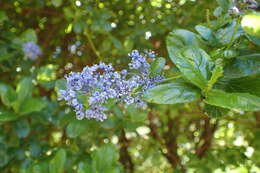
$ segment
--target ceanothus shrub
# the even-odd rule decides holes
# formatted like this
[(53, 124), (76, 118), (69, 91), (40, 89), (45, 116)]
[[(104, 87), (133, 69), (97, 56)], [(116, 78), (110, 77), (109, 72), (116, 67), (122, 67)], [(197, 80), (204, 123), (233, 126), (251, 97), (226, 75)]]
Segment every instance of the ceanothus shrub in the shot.
[[(129, 68), (128, 70), (115, 71), (112, 65), (103, 63), (96, 64), (90, 67), (85, 67), (82, 72), (73, 72), (66, 76), (65, 77), (67, 84), (67, 90), (59, 90), (60, 96), (59, 100), (65, 100), (67, 104), (73, 107), (76, 113), (78, 119), (89, 118), (93, 118), (99, 121), (102, 121), (107, 118), (105, 105), (111, 100), (114, 102), (123, 104), (127, 105), (134, 104), (138, 107), (143, 109), (146, 108), (146, 103), (142, 99), (143, 94), (146, 90), (155, 86), (164, 79), (162, 75), (152, 75), (151, 71), (151, 67), (148, 61), (149, 58), (152, 62), (156, 56), (153, 52), (146, 52), (142, 54), (135, 50), (128, 54), (132, 61), (128, 64)], [(84, 97), (88, 97), (87, 107), (84, 101)]]

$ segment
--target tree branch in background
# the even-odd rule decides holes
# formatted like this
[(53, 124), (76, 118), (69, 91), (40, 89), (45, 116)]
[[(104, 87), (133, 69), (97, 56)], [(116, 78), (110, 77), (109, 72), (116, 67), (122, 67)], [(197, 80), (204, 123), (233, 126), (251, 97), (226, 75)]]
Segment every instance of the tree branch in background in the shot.
[(260, 112), (258, 111), (259, 112), (255, 112), (254, 114), (256, 122), (256, 127), (259, 128), (260, 128)]
[(157, 142), (158, 140), (160, 144), (167, 149), (167, 152), (166, 153), (161, 150), (162, 155), (167, 159), (170, 164), (172, 168), (177, 168), (179, 165), (183, 172), (186, 172), (182, 164), (181, 166), (181, 160), (177, 152), (178, 147), (177, 142), (177, 138), (179, 131), (179, 125), (178, 127), (179, 121), (179, 116), (175, 118), (174, 119), (170, 118), (170, 114), (169, 110), (167, 113), (167, 117), (169, 117), (167, 125), (168, 126), (168, 130), (164, 133), (163, 134), (163, 138), (162, 138), (157, 131), (157, 127), (155, 123), (156, 115), (153, 113), (155, 112), (150, 111), (148, 115), (149, 125), (148, 125), (151, 131), (151, 135)]
[(210, 120), (211, 119), (207, 117), (205, 118), (204, 119), (204, 130), (201, 136), (198, 144), (196, 148), (196, 155), (200, 158), (202, 158), (205, 154), (207, 150), (211, 147), (213, 136), (214, 138), (214, 132), (216, 131), (218, 122), (215, 122), (215, 123), (211, 125)]
[(123, 130), (122, 128), (121, 133), (119, 137), (120, 151), (120, 159), (119, 159), (122, 164), (127, 172), (129, 173), (133, 173), (134, 171), (134, 163), (133, 165), (132, 159), (128, 151), (129, 144), (129, 140), (126, 137), (126, 135), (124, 129)]

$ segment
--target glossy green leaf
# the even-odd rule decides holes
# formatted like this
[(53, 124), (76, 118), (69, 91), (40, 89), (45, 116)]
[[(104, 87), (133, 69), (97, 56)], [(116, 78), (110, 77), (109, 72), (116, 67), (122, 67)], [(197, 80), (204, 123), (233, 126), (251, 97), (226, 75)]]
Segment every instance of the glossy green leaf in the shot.
[(66, 155), (66, 150), (61, 148), (61, 149), (58, 150), (55, 154), (51, 161), (50, 160), (49, 171), (51, 173), (63, 173), (65, 169), (65, 164), (67, 159), (66, 157), (67, 153)]
[(24, 101), (23, 101), (22, 105), (19, 110), (20, 113), (23, 114), (27, 114), (32, 112), (36, 112), (40, 111), (47, 106), (47, 104), (45, 100), (41, 98), (28, 98)]
[(225, 83), (224, 89), (228, 92), (242, 92), (251, 94), (260, 97), (260, 73), (259, 75), (255, 75), (247, 77), (239, 78), (232, 79), (227, 81), (227, 83)]
[(219, 60), (216, 60), (214, 69), (213, 69), (211, 78), (210, 79), (208, 82), (207, 86), (207, 90), (210, 90), (213, 86), (218, 80), (219, 78), (223, 76), (223, 66), (222, 59), (217, 59)]
[(147, 90), (144, 95), (144, 99), (149, 102), (160, 104), (172, 104), (189, 102), (193, 101), (199, 98), (200, 98), (200, 91), (197, 89), (192, 87), (188, 84), (186, 84), (182, 82), (174, 82), (172, 83), (166, 84), (162, 84)]
[(160, 57), (158, 58), (156, 58), (155, 61), (154, 60), (151, 64), (151, 70), (152, 74), (157, 74), (161, 73), (161, 72), (163, 69), (166, 63), (166, 60), (164, 58)]
[(255, 96), (247, 93), (228, 93), (224, 91), (220, 90), (211, 90), (208, 94), (206, 99), (204, 101), (209, 104), (212, 105), (230, 109), (234, 109), (248, 111), (259, 111), (260, 109), (260, 97)]
[(211, 71), (214, 65), (209, 56), (205, 51), (199, 48), (192, 47), (188, 47), (184, 49), (183, 49), (176, 58), (175, 64), (179, 69), (182, 73), (184, 77), (190, 81), (192, 83), (202, 89), (206, 87), (207, 83), (207, 82), (210, 78), (211, 74)]
[[(219, 29), (216, 33), (216, 37), (219, 42), (223, 45), (226, 45), (230, 43), (234, 32), (236, 27), (236, 23), (234, 20), (232, 23), (224, 28)], [(238, 26), (238, 28), (233, 38), (232, 42), (233, 42), (237, 39), (243, 34), (244, 34), (244, 32), (242, 28), (240, 27), (242, 26)]]
[(232, 61), (227, 64), (224, 69), (224, 73), (225, 77), (232, 78), (238, 78), (256, 74), (260, 73), (260, 54), (250, 54), (252, 55), (248, 55), (240, 56), (236, 58), (232, 59)]
[(247, 35), (248, 39), (258, 46), (260, 46), (260, 38), (252, 36), (247, 34), (246, 37)]
[(211, 29), (205, 26), (201, 25), (197, 25), (195, 28), (197, 32), (201, 35), (203, 39), (207, 40), (207, 41), (212, 39), (213, 37), (213, 33)]
[(170, 58), (173, 62), (174, 63), (176, 63), (176, 60), (179, 54), (179, 51), (185, 47), (190, 46), (198, 47), (202, 47), (202, 42), (197, 35), (189, 31), (181, 29), (177, 30), (175, 30), (170, 33), (169, 34), (166, 40), (168, 53)]

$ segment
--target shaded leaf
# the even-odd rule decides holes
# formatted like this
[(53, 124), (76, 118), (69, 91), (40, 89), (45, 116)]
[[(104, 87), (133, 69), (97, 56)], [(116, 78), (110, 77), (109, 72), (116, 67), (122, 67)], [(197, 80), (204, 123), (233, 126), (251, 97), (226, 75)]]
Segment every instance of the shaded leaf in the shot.
[(5, 122), (15, 120), (19, 117), (13, 112), (5, 110), (0, 110), (0, 122)]
[(4, 84), (0, 84), (0, 95), (2, 103), (8, 107), (10, 107), (15, 100), (16, 98), (16, 94), (14, 90), (11, 86)]
[(22, 34), (22, 40), (25, 42), (35, 42), (36, 43), (38, 39), (37, 40), (37, 35), (34, 29), (28, 29), (23, 33)]
[(207, 104), (206, 103), (204, 111), (206, 112), (208, 116), (215, 118), (221, 117), (226, 115), (228, 113), (228, 109), (227, 109), (220, 107)]
[(97, 149), (93, 154), (93, 158), (92, 167), (98, 172), (106, 172), (106, 170), (112, 167), (113, 167), (114, 164), (115, 166), (119, 158), (119, 155), (115, 146), (110, 144), (108, 144)]
[(258, 46), (260, 46), (260, 38), (248, 35), (247, 33), (246, 35), (250, 41), (251, 41)]
[(252, 55), (247, 55), (236, 57), (238, 58), (233, 58), (231, 62), (225, 66), (224, 71), (224, 73), (225, 77), (232, 78), (238, 78), (256, 74), (260, 73), (260, 54), (250, 54)]
[(28, 113), (41, 111), (43, 108), (47, 106), (47, 104), (45, 100), (41, 98), (29, 98), (25, 100), (22, 104), (21, 108), (19, 110), (20, 113), (23, 114), (28, 114)]
[(66, 150), (61, 148), (61, 149), (58, 150), (55, 154), (53, 158), (50, 162), (49, 169), (50, 173), (63, 173), (64, 171), (65, 164), (66, 160)]
[(86, 121), (81, 121), (75, 120), (71, 122), (70, 122), (67, 127), (66, 130), (67, 135), (72, 138), (74, 138), (80, 135), (84, 132), (86, 131), (87, 125), (88, 124), (84, 123)]
[(30, 132), (30, 125), (26, 119), (22, 119), (22, 120), (16, 122), (15, 125), (15, 129), (17, 136), (21, 138), (24, 137), (28, 136)]
[(151, 63), (151, 70), (152, 74), (157, 74), (161, 73), (161, 72), (163, 69), (166, 63), (166, 60), (164, 58), (160, 57), (159, 58), (155, 58), (157, 59)]
[(204, 101), (209, 104), (212, 105), (230, 109), (234, 109), (248, 111), (256, 111), (260, 110), (260, 97), (255, 96), (247, 93), (228, 93), (222, 90), (211, 90), (208, 94), (207, 98)]
[(260, 75), (255, 75), (257, 76), (251, 76), (247, 77), (239, 78), (228, 80), (224, 87), (225, 91), (230, 92), (243, 92), (258, 96), (259, 98), (260, 96)]

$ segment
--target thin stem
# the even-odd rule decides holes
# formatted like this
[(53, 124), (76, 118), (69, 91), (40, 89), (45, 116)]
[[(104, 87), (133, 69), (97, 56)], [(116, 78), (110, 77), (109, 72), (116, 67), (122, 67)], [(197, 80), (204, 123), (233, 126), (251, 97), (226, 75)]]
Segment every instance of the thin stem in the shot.
[(176, 76), (172, 76), (174, 77), (167, 78), (161, 81), (164, 82), (170, 81), (181, 77), (182, 77), (182, 75), (178, 75)]
[(239, 19), (236, 20), (236, 25), (234, 29), (234, 31), (232, 35), (229, 43), (227, 47), (228, 50), (232, 45), (232, 41), (233, 43), (234, 39), (239, 27)]
[(85, 33), (87, 37), (88, 41), (90, 44), (91, 48), (98, 58), (99, 61), (103, 60), (102, 59), (102, 57), (101, 57), (99, 52), (96, 48), (91, 38), (91, 34), (89, 33), (87, 29), (86, 29)]

